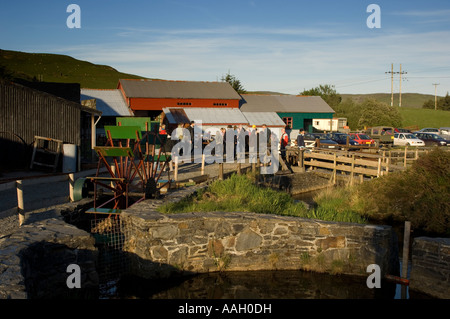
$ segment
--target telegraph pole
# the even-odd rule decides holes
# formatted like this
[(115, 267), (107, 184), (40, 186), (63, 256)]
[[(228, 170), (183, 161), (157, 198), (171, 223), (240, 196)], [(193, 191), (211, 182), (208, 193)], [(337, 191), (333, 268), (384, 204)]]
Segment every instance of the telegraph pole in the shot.
[(435, 87), (435, 110), (437, 110), (437, 86), (441, 84), (438, 83), (433, 83), (432, 85), (436, 86)]
[(401, 101), (401, 97), (402, 81), (402, 74), (407, 74), (407, 72), (402, 72), (402, 66), (400, 63), (400, 73), (399, 71), (400, 76), (399, 97), (399, 107), (401, 107), (402, 99)]
[(389, 72), (384, 72), (387, 74), (391, 74), (391, 107), (393, 107), (393, 77), (394, 73), (393, 68), (393, 62), (391, 65), (391, 71)]

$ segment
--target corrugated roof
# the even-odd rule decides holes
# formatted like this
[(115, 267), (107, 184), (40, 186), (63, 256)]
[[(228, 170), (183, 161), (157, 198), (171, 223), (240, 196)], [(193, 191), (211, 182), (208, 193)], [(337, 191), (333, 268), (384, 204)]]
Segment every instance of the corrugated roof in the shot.
[(246, 112), (287, 112), (310, 113), (334, 113), (334, 111), (320, 96), (307, 96), (285, 95), (260, 95), (242, 94), (241, 111)]
[(177, 121), (177, 115), (179, 110), (183, 110), (187, 117), (189, 121), (183, 121), (184, 123), (192, 121), (201, 121), (203, 125), (226, 125), (230, 124), (233, 125), (237, 125), (241, 124), (244, 125), (248, 125), (248, 122), (246, 118), (240, 110), (236, 108), (163, 108), (163, 112), (165, 113), (169, 123), (180, 123), (180, 121)]
[(113, 90), (93, 89), (81, 89), (80, 100), (96, 99), (96, 109), (102, 111), (102, 116), (132, 116), (133, 114), (130, 110), (125, 102), (121, 92), (117, 89)]
[(225, 82), (207, 82), (185, 81), (146, 80), (129, 80), (121, 79), (120, 82), (127, 97), (132, 98), (175, 98), (208, 99), (236, 99), (240, 100), (240, 95), (233, 89), (229, 83)]
[(245, 116), (249, 123), (249, 125), (255, 125), (259, 127), (260, 126), (264, 124), (265, 124), (270, 127), (285, 127), (286, 125), (278, 115), (276, 112), (242, 112), (244, 116)]

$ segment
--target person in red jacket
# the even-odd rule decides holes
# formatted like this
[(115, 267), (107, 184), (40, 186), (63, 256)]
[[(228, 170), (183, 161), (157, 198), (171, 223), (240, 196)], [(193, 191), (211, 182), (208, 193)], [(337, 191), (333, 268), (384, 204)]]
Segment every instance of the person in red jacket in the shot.
[(280, 147), (280, 153), (283, 159), (284, 157), (285, 159), (286, 151), (286, 146), (288, 145), (289, 141), (289, 137), (285, 130), (286, 129), (281, 129)]

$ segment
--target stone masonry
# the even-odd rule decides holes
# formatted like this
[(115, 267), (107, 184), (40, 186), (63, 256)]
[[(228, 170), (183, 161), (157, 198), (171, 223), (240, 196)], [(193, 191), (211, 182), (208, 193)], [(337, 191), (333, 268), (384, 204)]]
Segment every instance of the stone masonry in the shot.
[(450, 238), (438, 238), (418, 237), (420, 238), (415, 238), (412, 247), (412, 265), (410, 277), (410, 288), (416, 290), (423, 292), (438, 298), (450, 299)]
[[(97, 298), (99, 281), (96, 267), (97, 251), (94, 238), (87, 232), (65, 222), (62, 213), (66, 210), (74, 211), (78, 206), (82, 210), (83, 203), (78, 202), (59, 206), (59, 208), (33, 214), (28, 214), (24, 224), (17, 230), (8, 235), (0, 236), (0, 299), (31, 299), (38, 298), (42, 299), (57, 298)], [(69, 264), (77, 264), (81, 270), (81, 289), (71, 289), (67, 287), (66, 281), (70, 274), (66, 270)]]
[[(202, 273), (227, 270), (232, 271), (288, 269), (299, 269), (338, 274), (368, 275), (366, 271), (368, 264), (379, 264), (382, 274), (398, 275), (398, 258), (397, 239), (394, 232), (390, 226), (380, 226), (330, 222), (282, 216), (235, 212), (192, 213), (165, 215), (157, 211), (158, 203), (143, 201), (122, 212), (121, 217), (127, 229), (124, 248), (133, 260), (131, 272), (136, 275), (145, 278), (167, 277), (179, 274)], [(177, 197), (167, 200), (178, 200), (188, 194), (177, 194)]]

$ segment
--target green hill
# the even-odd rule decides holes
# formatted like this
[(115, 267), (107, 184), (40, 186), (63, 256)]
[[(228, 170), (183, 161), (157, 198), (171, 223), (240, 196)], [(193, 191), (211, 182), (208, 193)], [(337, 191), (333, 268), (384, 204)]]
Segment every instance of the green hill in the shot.
[[(423, 104), (430, 99), (434, 100), (434, 95), (430, 95), (414, 93), (402, 93), (402, 107), (411, 108), (422, 108)], [(355, 102), (359, 103), (363, 102), (366, 98), (372, 98), (378, 101), (383, 102), (389, 105), (391, 104), (391, 94), (387, 93), (377, 93), (373, 94), (341, 94), (343, 100), (347, 98), (353, 99)], [(394, 106), (399, 106), (399, 95), (397, 92), (394, 96)]]
[(120, 72), (110, 66), (94, 64), (89, 62), (78, 60), (69, 56), (55, 54), (33, 53), (27, 53), (15, 51), (0, 50), (0, 67), (2, 67), (2, 73), (6, 74), (13, 79), (22, 79), (30, 81), (36, 80), (49, 82), (70, 83), (80, 83), (82, 88), (113, 89), (117, 87), (118, 79), (137, 79), (144, 78), (139, 76)]

